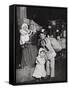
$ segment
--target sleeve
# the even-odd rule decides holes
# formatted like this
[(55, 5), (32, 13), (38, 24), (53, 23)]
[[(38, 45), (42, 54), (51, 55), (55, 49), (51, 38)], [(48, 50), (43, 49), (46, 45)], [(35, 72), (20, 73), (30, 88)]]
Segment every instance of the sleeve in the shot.
[(47, 53), (45, 56), (45, 61), (47, 61), (48, 60)]
[(46, 43), (46, 47), (48, 51), (54, 51), (54, 50), (49, 39), (47, 38), (45, 39)]
[(36, 57), (36, 63), (39, 63), (40, 61), (39, 57)]

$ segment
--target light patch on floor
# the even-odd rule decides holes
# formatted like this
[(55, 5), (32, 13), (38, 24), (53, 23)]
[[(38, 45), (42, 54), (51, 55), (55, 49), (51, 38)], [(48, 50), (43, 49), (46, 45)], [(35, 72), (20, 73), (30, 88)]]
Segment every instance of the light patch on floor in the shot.
[(19, 83), (17, 82), (22, 82), (26, 81), (33, 80), (32, 73), (33, 75), (34, 68), (28, 67), (30, 66), (26, 66), (22, 69), (17, 69), (16, 72), (16, 82)]

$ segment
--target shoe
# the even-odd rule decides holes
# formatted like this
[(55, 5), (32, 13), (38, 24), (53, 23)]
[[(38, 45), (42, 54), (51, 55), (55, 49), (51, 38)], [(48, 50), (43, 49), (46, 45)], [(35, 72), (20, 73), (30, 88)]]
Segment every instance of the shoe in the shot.
[(41, 77), (41, 80), (44, 80), (45, 78), (46, 77)]
[(43, 79), (48, 80), (50, 79), (50, 75), (48, 75)]
[(51, 77), (50, 80), (51, 81), (55, 81), (55, 77)]
[(42, 78), (36, 78), (36, 82), (39, 82), (41, 79)]

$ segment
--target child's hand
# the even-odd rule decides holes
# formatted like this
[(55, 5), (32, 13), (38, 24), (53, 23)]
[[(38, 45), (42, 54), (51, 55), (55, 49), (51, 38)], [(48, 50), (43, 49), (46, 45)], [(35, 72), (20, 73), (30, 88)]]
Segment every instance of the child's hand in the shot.
[(37, 61), (36, 59), (36, 63), (39, 63), (38, 59)]

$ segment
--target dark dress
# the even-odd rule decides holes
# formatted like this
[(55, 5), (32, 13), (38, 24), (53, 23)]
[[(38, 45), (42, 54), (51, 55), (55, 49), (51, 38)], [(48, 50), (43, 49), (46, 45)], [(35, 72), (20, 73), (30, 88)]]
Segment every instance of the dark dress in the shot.
[(37, 39), (36, 35), (34, 35), (30, 37), (30, 41), (24, 45), (24, 48), (22, 50), (22, 54), (21, 65), (22, 67), (27, 66), (33, 67), (35, 65), (35, 61), (37, 54), (37, 48), (36, 43)]

